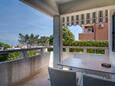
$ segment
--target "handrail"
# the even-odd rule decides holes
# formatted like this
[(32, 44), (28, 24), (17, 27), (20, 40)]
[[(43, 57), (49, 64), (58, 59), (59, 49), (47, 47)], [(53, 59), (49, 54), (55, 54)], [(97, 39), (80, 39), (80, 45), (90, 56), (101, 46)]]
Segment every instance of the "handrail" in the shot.
[(87, 47), (85, 46), (63, 46), (63, 48), (84, 48), (89, 49), (87, 48), (94, 49), (108, 49), (108, 47), (94, 47), (90, 46), (92, 47), (88, 46)]
[(1, 49), (0, 54), (8, 53), (12, 52), (16, 52), (20, 51), (18, 52), (23, 51), (35, 50), (48, 48), (54, 48), (51, 46), (40, 46), (42, 47), (30, 48), (26, 48), (14, 49), (2, 50)]
[[(104, 55), (109, 55), (109, 47), (94, 47), (90, 46), (92, 47), (88, 46), (64, 46), (62, 47), (66, 49), (66, 52), (70, 52), (70, 48), (78, 48), (83, 49), (83, 53), (85, 53), (90, 54), (86, 51), (89, 49), (93, 49), (96, 50), (97, 49), (104, 50)], [(96, 51), (92, 54), (97, 54)]]
[(16, 52), (19, 52), (18, 58), (25, 58), (32, 57), (34, 56), (30, 56), (28, 52), (29, 51), (36, 50), (35, 54), (36, 52), (36, 55), (43, 55), (46, 51), (47, 53), (47, 49), (50, 48), (54, 48), (51, 46), (37, 46), (39, 47), (29, 48), (23, 48), (19, 49), (21, 48), (17, 49), (19, 48), (14, 49), (10, 49), (2, 50), (0, 51), (0, 55), (3, 55)]

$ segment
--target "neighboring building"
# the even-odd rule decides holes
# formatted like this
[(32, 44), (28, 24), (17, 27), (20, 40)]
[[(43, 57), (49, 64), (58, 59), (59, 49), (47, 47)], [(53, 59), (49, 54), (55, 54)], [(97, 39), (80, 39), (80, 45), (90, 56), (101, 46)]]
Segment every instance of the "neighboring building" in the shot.
[(105, 7), (104, 7), (92, 9), (81, 11), (79, 11), (75, 13), (65, 14), (61, 16), (63, 24), (63, 26), (79, 25), (83, 28), (83, 33), (80, 33), (79, 36), (79, 40), (108, 40), (108, 19), (109, 9), (110, 9), (114, 6), (107, 6)]
[(91, 24), (87, 25), (84, 25), (83, 28), (83, 33), (80, 33), (79, 36), (79, 40), (108, 40), (108, 23), (104, 22), (103, 23), (97, 24), (93, 24), (89, 25)]

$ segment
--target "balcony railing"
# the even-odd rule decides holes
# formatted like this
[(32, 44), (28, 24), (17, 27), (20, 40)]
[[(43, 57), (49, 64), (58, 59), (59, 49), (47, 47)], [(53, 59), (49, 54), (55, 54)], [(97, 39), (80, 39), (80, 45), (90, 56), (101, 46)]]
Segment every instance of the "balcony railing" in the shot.
[[(42, 70), (47, 69), (48, 65), (49, 65), (50, 53), (45, 50), (48, 48), (52, 48), (50, 47), (40, 47), (36, 48), (22, 49), (16, 49), (8, 50), (0, 51), (0, 55), (4, 55), (10, 53), (18, 52), (21, 54), (19, 55), (20, 57), (12, 61), (13, 60), (9, 61), (0, 62), (0, 86), (14, 86), (16, 83), (16, 86), (17, 86), (17, 84), (25, 80), (26, 80), (31, 77), (37, 74), (42, 71)], [(29, 57), (28, 54), (29, 51), (36, 51), (37, 53), (36, 55), (31, 57), (32, 58), (27, 58)]]
[(73, 46), (63, 46), (63, 60), (69, 58), (73, 57), (77, 58), (77, 57), (82, 58), (86, 59), (84, 58), (95, 59), (105, 61), (109, 61), (109, 51), (108, 47), (87, 47)]
[[(21, 48), (17, 49), (18, 48), (14, 49), (10, 49), (2, 50), (0, 51), (0, 55), (12, 54), (13, 53), (18, 53), (18, 54), (15, 60), (18, 59), (26, 58), (39, 55), (43, 54), (45, 51), (46, 53), (48, 48), (52, 48), (52, 46), (48, 46), (50, 47), (44, 47), (30, 48), (25, 48), (19, 49)], [(31, 50), (33, 52), (34, 50), (34, 55), (29, 55), (29, 51), (31, 54)]]
[(84, 54), (84, 53), (87, 54), (85, 53), (90, 54), (101, 54), (108, 55), (109, 54), (108, 49), (108, 47), (87, 47), (73, 46), (63, 46), (64, 49), (62, 49), (66, 52), (74, 52)]

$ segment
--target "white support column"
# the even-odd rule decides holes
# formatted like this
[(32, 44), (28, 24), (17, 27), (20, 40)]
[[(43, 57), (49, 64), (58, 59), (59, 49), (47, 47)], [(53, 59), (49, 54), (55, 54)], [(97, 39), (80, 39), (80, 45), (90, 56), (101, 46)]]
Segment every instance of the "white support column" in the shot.
[(53, 61), (53, 67), (57, 67), (57, 64), (61, 61), (62, 53), (62, 27), (60, 26), (62, 26), (60, 22), (60, 16), (58, 15), (56, 16), (54, 16), (53, 19), (54, 27), (53, 25), (54, 31), (53, 35), (54, 35), (53, 45), (54, 49), (53, 47), (54, 50)]
[[(108, 18), (109, 22), (108, 20), (109, 32), (108, 30), (109, 34), (109, 37), (108, 35), (109, 39), (108, 42), (109, 40), (109, 57), (111, 64), (115, 66), (115, 57), (114, 59), (115, 55), (115, 52), (112, 51), (112, 25), (113, 27), (112, 22), (113, 24), (112, 19), (112, 15), (114, 14), (115, 10), (113, 7), (111, 10), (109, 10)], [(115, 76), (113, 74), (112, 76), (112, 80), (115, 80)], [(115, 69), (112, 69), (113, 72), (115, 72)]]

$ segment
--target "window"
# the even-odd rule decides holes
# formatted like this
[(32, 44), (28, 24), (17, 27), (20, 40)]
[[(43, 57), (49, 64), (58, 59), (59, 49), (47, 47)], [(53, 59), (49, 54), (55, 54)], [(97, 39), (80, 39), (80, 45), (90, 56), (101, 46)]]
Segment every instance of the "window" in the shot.
[(74, 21), (74, 16), (71, 16), (71, 21)]
[(84, 24), (84, 14), (82, 14), (81, 17), (81, 24)]
[(65, 21), (65, 18), (63, 16), (62, 20), (64, 24)]
[(81, 20), (84, 20), (84, 14), (81, 15)]
[(76, 15), (76, 20), (79, 20), (79, 15)]
[(65, 18), (63, 16), (62, 21), (64, 27), (65, 24)]
[(84, 21), (82, 19), (81, 24), (84, 24)]
[(69, 17), (67, 17), (67, 22), (69, 22)]
[(96, 23), (96, 12), (93, 12), (92, 15), (92, 23)]
[(105, 16), (108, 16), (108, 10), (105, 10)]
[(76, 24), (79, 24), (79, 15), (76, 15)]
[(103, 17), (103, 11), (99, 11), (99, 17)]
[(96, 18), (96, 12), (93, 12), (92, 14), (92, 18)]
[(103, 22), (103, 18), (99, 18), (99, 22)]
[(67, 24), (69, 27), (69, 17), (67, 17)]
[(87, 13), (86, 16), (86, 24), (89, 24), (90, 22), (90, 13)]
[(93, 28), (88, 28), (88, 32), (93, 32), (92, 29)]
[(105, 10), (105, 21), (107, 24), (108, 20), (108, 10)]
[(99, 22), (103, 22), (103, 11), (99, 11), (99, 15), (98, 13), (99, 18)]
[(71, 16), (71, 25), (74, 25), (74, 16)]
[(89, 26), (85, 27), (86, 30), (85, 31), (86, 33), (90, 33), (94, 32), (93, 26)]
[(96, 23), (96, 19), (94, 19), (93, 18), (92, 23)]
[(87, 13), (86, 18), (89, 19), (90, 19), (90, 13)]

